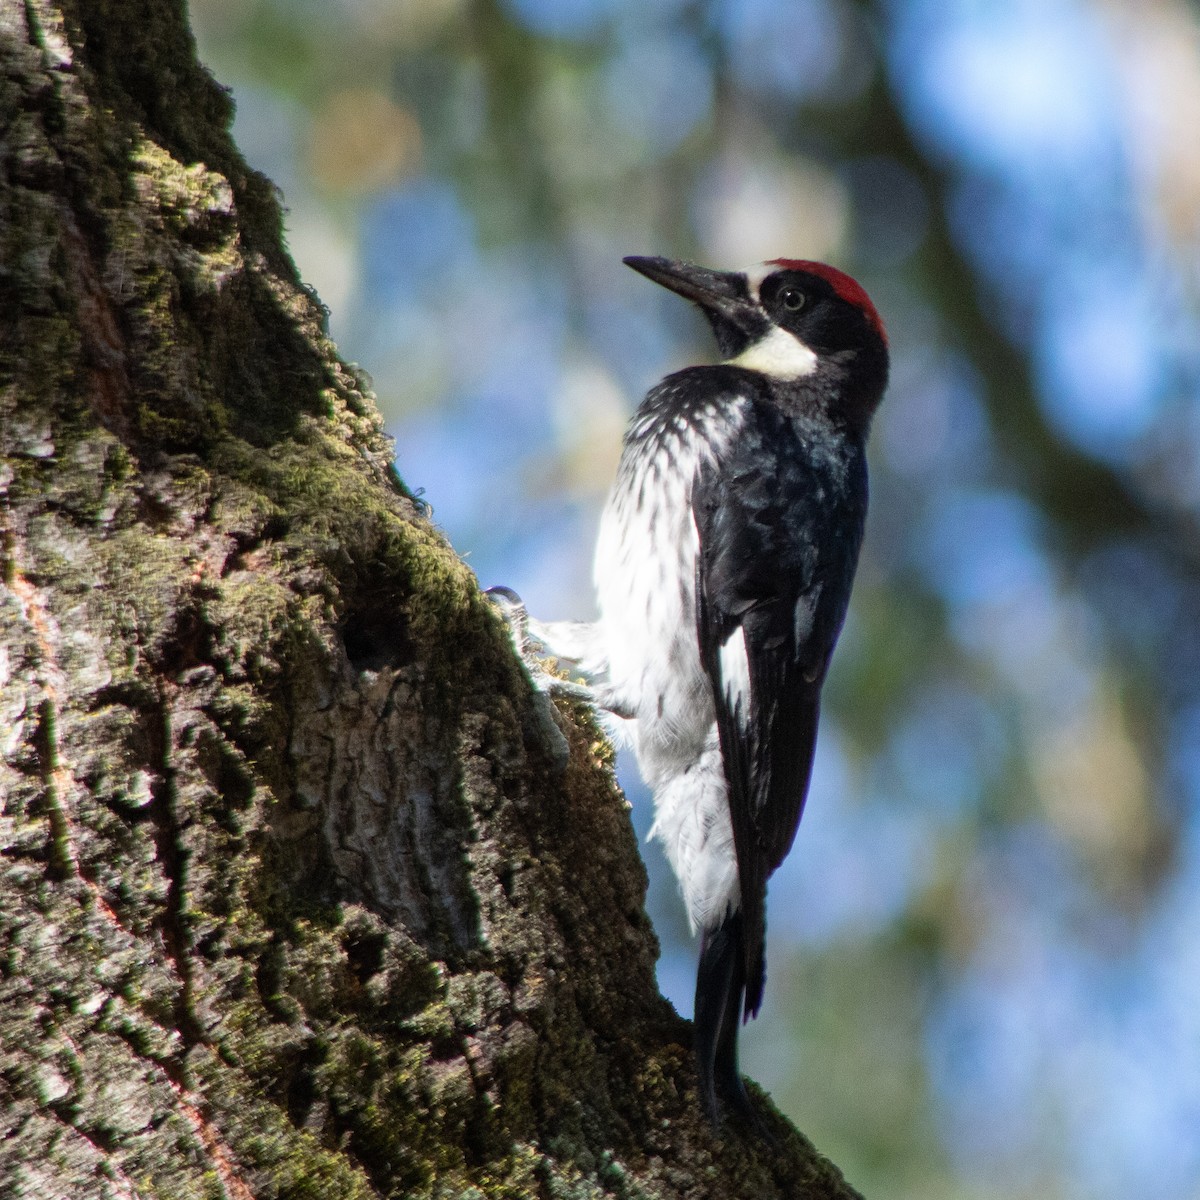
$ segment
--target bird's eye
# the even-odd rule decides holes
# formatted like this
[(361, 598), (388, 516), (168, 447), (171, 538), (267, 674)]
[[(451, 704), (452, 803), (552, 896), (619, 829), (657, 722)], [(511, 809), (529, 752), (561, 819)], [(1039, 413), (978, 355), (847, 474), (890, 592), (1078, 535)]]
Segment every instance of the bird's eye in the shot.
[(805, 301), (805, 296), (803, 292), (795, 288), (787, 288), (781, 292), (781, 303), (786, 311), (795, 312), (803, 308)]

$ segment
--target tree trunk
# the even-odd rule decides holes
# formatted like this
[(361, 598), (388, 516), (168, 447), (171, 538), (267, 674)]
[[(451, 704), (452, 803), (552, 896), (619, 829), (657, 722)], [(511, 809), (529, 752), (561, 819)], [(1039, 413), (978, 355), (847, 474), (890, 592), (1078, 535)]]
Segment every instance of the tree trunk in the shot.
[(541, 708), (475, 582), (392, 472), (389, 445), (364, 381), (336, 358), (318, 302), (300, 283), (282, 245), (276, 196), (231, 147), (229, 99), (197, 65), (182, 5), (172, 0), (0, 0), (0, 852), (0, 1195), (27, 1197), (853, 1197), (837, 1171), (778, 1117), (773, 1148), (732, 1127), (716, 1135), (698, 1113), (687, 1028), (655, 990), (655, 939), (643, 910), (645, 878), (606, 744), (585, 713)]

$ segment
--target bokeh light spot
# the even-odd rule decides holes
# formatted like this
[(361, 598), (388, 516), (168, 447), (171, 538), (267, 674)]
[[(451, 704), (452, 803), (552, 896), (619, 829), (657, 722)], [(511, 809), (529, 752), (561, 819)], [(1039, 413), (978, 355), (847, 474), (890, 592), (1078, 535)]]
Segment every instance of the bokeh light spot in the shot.
[(313, 177), (329, 190), (354, 193), (378, 190), (417, 168), (421, 154), (421, 137), (416, 118), (380, 91), (356, 87), (335, 93), (326, 100), (313, 119), (308, 138), (308, 162)]

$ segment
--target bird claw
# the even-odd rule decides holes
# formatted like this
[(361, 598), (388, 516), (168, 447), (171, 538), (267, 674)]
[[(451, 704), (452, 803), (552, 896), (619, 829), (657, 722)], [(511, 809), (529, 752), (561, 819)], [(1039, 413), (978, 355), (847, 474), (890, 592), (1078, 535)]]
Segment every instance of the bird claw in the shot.
[(486, 589), (485, 594), (507, 623), (516, 650), (538, 690), (595, 706), (599, 702), (595, 690), (585, 684), (561, 678), (547, 669), (539, 657), (548, 652), (547, 644), (538, 636), (531, 633), (532, 622), (524, 602), (516, 591), (502, 584)]
[(514, 646), (522, 660), (528, 664), (530, 656), (529, 617), (527, 609), (519, 594), (513, 589), (503, 585), (487, 588), (484, 594), (503, 618), (508, 626)]
[(569, 760), (569, 742), (559, 725), (559, 718), (553, 703), (552, 694), (565, 681), (559, 680), (550, 674), (538, 659), (534, 647), (543, 648), (542, 643), (530, 637), (528, 612), (519, 594), (507, 586), (497, 585), (486, 590), (485, 594), (507, 624), (514, 647), (534, 686), (534, 712), (539, 739), (549, 755), (555, 767), (560, 773), (565, 770)]

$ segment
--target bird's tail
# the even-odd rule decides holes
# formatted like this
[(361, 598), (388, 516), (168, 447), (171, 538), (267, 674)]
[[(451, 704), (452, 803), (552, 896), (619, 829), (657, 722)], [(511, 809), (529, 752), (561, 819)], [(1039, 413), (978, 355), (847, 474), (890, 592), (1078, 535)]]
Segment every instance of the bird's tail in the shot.
[(765, 964), (765, 892), (757, 889), (751, 896), (742, 895), (741, 913), (742, 917), (742, 949), (745, 977), (744, 1001), (742, 1018), (744, 1022), (758, 1015), (763, 1000), (766, 973)]
[(745, 1090), (738, 1066), (737, 1037), (747, 993), (747, 961), (759, 964), (754, 983), (755, 1011), (762, 995), (762, 933), (752, 955), (748, 955), (745, 923), (742, 911), (728, 915), (718, 928), (703, 935), (697, 975), (694, 1016), (696, 1053), (702, 1102), (714, 1124), (719, 1120), (718, 1094), (735, 1108), (744, 1119), (757, 1126), (758, 1121)]

